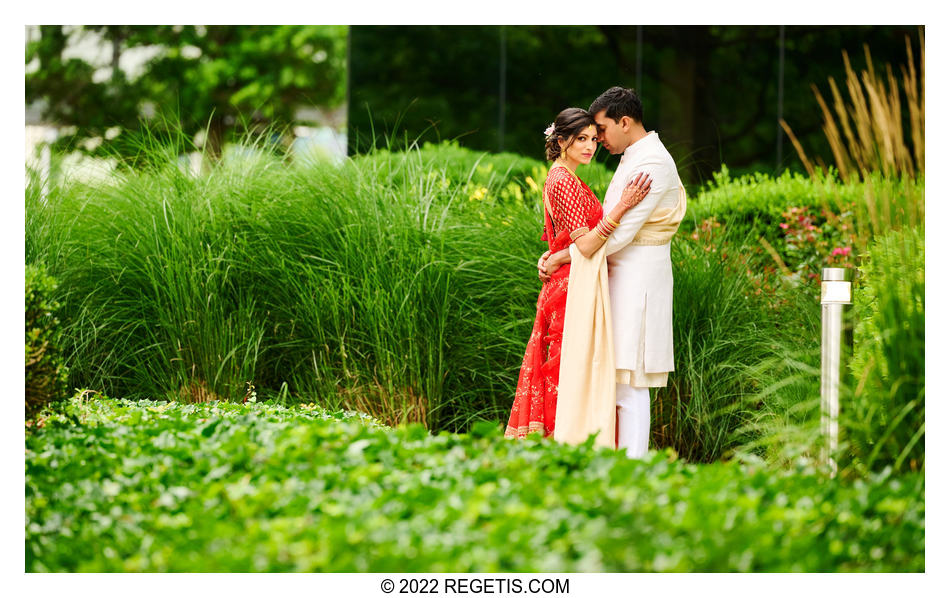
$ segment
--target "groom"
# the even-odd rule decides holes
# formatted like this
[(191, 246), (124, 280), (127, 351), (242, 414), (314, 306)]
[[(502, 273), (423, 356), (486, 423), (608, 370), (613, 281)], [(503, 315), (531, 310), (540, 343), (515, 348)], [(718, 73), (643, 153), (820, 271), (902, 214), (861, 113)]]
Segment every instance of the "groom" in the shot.
[[(652, 177), (651, 190), (641, 203), (626, 213), (606, 243), (617, 388), (617, 445), (633, 458), (640, 458), (647, 453), (650, 433), (650, 387), (666, 387), (668, 372), (673, 371), (672, 295), (673, 287), (670, 240), (685, 212), (685, 195), (674, 161), (654, 131), (647, 132), (644, 127), (641, 101), (632, 89), (612, 87), (599, 96), (588, 109), (598, 123), (598, 139), (611, 154), (623, 154), (605, 196), (603, 206), (605, 214), (618, 202), (626, 185), (641, 171)], [(571, 260), (568, 248), (539, 261), (539, 274), (543, 281), (563, 264)]]

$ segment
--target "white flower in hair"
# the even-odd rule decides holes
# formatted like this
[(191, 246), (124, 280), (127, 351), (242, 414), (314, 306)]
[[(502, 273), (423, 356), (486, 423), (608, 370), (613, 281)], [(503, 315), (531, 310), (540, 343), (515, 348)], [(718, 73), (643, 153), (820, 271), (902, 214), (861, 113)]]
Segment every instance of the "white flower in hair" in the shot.
[(554, 133), (555, 129), (555, 125), (553, 122), (545, 129), (544, 133), (545, 137), (548, 137)]

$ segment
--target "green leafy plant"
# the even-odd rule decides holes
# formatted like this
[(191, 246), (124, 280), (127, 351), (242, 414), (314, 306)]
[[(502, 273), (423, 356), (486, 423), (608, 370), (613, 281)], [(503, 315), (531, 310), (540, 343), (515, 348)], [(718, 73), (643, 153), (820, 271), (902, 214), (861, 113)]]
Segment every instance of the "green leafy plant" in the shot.
[(405, 572), (870, 571), (922, 571), (924, 566), (923, 475), (877, 475), (853, 484), (830, 479), (805, 466), (782, 472), (737, 463), (687, 464), (668, 451), (652, 452), (645, 460), (630, 460), (617, 451), (559, 444), (544, 439), (506, 440), (497, 424), (479, 423), (470, 434), (430, 434), (419, 424), (390, 429), (350, 413), (329, 411), (309, 405), (138, 402), (86, 396), (74, 399), (26, 441), (26, 571), (234, 572), (239, 571)]

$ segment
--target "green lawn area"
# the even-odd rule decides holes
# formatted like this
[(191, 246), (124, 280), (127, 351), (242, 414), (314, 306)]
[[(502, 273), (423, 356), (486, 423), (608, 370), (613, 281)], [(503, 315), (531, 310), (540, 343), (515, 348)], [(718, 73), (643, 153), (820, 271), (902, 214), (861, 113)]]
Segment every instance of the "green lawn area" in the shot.
[(687, 464), (670, 452), (651, 453), (646, 460), (633, 461), (614, 451), (561, 445), (545, 440), (507, 441), (495, 424), (476, 424), (470, 434), (429, 433), (419, 425), (389, 429), (355, 413), (328, 412), (316, 406), (288, 408), (268, 404), (180, 403), (75, 398), (26, 434), (26, 571), (312, 571), (335, 572), (834, 571), (924, 571), (924, 475), (876, 475), (857, 481), (831, 480), (804, 466), (787, 472), (734, 462)]

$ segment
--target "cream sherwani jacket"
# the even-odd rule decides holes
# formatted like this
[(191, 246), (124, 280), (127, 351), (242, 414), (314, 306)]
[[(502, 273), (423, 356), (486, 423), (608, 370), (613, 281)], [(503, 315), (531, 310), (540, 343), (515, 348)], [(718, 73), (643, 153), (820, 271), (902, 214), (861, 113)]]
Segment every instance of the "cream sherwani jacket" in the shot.
[(666, 373), (674, 370), (673, 351), (672, 307), (673, 280), (669, 241), (657, 246), (638, 238), (638, 233), (655, 209), (675, 209), (679, 202), (682, 185), (673, 159), (654, 131), (628, 147), (624, 152), (604, 198), (604, 212), (609, 212), (620, 200), (624, 187), (642, 171), (653, 178), (650, 192), (640, 203), (626, 213), (606, 243), (615, 363), (618, 373), (618, 381), (637, 386), (666, 386)]

